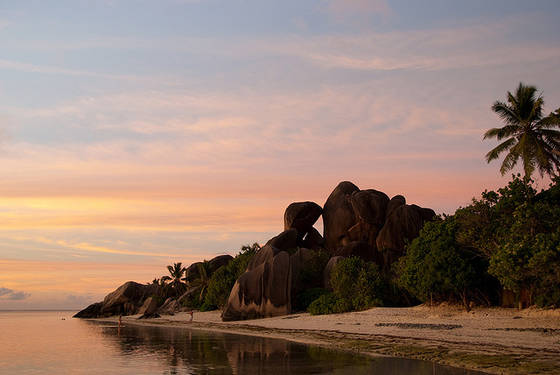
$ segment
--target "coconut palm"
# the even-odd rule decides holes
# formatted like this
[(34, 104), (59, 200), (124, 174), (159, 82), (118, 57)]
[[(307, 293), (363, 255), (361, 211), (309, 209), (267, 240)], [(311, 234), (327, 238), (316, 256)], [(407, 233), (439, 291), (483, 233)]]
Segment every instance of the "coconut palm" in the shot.
[(167, 276), (163, 276), (160, 278), (156, 278), (151, 282), (154, 284), (159, 286), (157, 293), (159, 296), (165, 299), (168, 297), (170, 290), (170, 284), (168, 284), (168, 281), (172, 280), (171, 277)]
[(184, 285), (181, 279), (186, 270), (186, 268), (182, 266), (182, 262), (178, 262), (167, 266), (169, 273), (171, 277), (171, 284), (175, 290), (177, 295), (183, 291), (184, 291)]
[(527, 180), (537, 168), (541, 176), (545, 173), (552, 176), (560, 170), (560, 131), (554, 129), (560, 127), (560, 108), (544, 118), (542, 113), (544, 102), (542, 96), (537, 93), (537, 88), (520, 83), (514, 94), (508, 91), (507, 96), (507, 103), (498, 101), (493, 104), (492, 109), (502, 120), (506, 125), (502, 127), (489, 129), (484, 135), (484, 139), (495, 138), (500, 141), (506, 139), (486, 154), (487, 163), (498, 158), (503, 152), (507, 152), (500, 169), (502, 175), (514, 168), (520, 158), (522, 160), (525, 176)]
[(203, 301), (204, 296), (209, 284), (210, 276), (210, 263), (206, 260), (197, 264), (197, 269), (198, 273), (197, 277), (193, 280), (187, 281), (187, 278), (182, 279), (187, 282), (188, 287), (195, 288), (199, 289), (199, 301)]

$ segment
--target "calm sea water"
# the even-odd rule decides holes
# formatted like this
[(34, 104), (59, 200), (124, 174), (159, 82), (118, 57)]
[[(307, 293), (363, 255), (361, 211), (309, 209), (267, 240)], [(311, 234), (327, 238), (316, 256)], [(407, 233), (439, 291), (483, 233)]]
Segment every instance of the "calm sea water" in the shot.
[(198, 330), (151, 327), (125, 326), (119, 331), (114, 324), (104, 324), (71, 318), (74, 312), (0, 312), (0, 374), (9, 374), (267, 374), (316, 374), (435, 375), (474, 375), (475, 372), (435, 365), (428, 362), (389, 358), (372, 358), (279, 340), (238, 335), (207, 332)]

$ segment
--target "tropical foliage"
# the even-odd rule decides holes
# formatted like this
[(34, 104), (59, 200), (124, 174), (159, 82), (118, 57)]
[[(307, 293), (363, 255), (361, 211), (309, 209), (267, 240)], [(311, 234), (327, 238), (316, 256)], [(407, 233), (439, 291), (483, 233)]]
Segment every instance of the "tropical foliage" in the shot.
[(342, 260), (333, 268), (331, 275), (331, 284), (333, 289), (332, 293), (323, 294), (317, 299), (309, 305), (308, 311), (312, 314), (321, 314), (338, 313), (356, 310), (363, 310), (375, 306), (383, 305), (382, 294), (385, 287), (385, 281), (377, 265), (372, 262), (366, 262), (360, 258), (356, 257), (350, 257)]
[(248, 264), (260, 247), (257, 242), (252, 245), (247, 245), (243, 246), (238, 254), (226, 265), (221, 267), (213, 273), (208, 282), (207, 290), (202, 307), (202, 310), (222, 309), (225, 305), (235, 282), (247, 268)]
[(500, 169), (502, 175), (513, 169), (520, 159), (522, 160), (525, 178), (529, 179), (536, 168), (541, 175), (547, 174), (552, 175), (557, 174), (560, 169), (560, 131), (554, 129), (560, 127), (560, 109), (543, 117), (543, 109), (544, 101), (534, 86), (528, 86), (520, 83), (514, 94), (507, 92), (507, 102), (496, 101), (491, 108), (501, 119), (506, 125), (502, 127), (489, 129), (484, 135), (484, 139), (495, 138), (502, 142), (486, 154), (487, 162), (497, 159), (502, 153), (507, 152)]
[(523, 179), (518, 174), (506, 187), (493, 191), (485, 191), (480, 200), (474, 199), (471, 205), (460, 209), (452, 216), (448, 216), (441, 221), (425, 225), (418, 238), (408, 247), (406, 256), (400, 259), (398, 272), (400, 284), (422, 301), (428, 301), (432, 298), (437, 301), (455, 299), (462, 300), (467, 309), (471, 300), (488, 303), (498, 303), (497, 296), (505, 291), (512, 293), (520, 305), (560, 306), (560, 178), (555, 178), (549, 189), (537, 193), (532, 180)]
[(407, 250), (407, 255), (401, 258), (396, 266), (399, 284), (420, 300), (425, 301), (459, 300), (469, 312), (470, 302), (474, 297), (481, 295), (481, 288), (483, 288), (488, 277), (485, 273), (488, 267), (487, 260), (478, 252), (471, 248), (459, 244), (456, 239), (457, 223), (453, 217), (443, 220), (427, 223), (422, 230), (419, 237), (413, 240)]
[(177, 296), (185, 291), (185, 284), (181, 280), (186, 270), (186, 268), (182, 266), (182, 262), (177, 262), (172, 265), (168, 265), (167, 268), (170, 274), (170, 278), (166, 276), (171, 282), (170, 283), (175, 294)]

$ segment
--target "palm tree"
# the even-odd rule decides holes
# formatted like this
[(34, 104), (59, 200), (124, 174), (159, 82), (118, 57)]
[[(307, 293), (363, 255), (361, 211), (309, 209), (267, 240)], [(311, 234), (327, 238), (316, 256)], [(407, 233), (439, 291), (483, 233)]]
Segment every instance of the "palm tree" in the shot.
[(166, 300), (167, 296), (168, 298), (170, 285), (166, 283), (171, 280), (172, 280), (171, 277), (167, 276), (163, 276), (160, 278), (155, 278), (152, 282), (153, 284), (157, 284), (159, 286), (158, 291), (158, 295)]
[(181, 279), (186, 270), (186, 268), (182, 266), (182, 262), (177, 262), (172, 265), (168, 265), (167, 267), (169, 272), (171, 276), (171, 283), (176, 292), (177, 295), (181, 293), (182, 292), (184, 288), (184, 284), (182, 283)]
[(544, 118), (542, 114), (544, 102), (542, 96), (537, 94), (537, 89), (533, 86), (526, 86), (521, 82), (514, 94), (508, 91), (507, 96), (507, 103), (496, 101), (491, 108), (506, 123), (503, 127), (489, 129), (484, 135), (484, 139), (495, 138), (500, 141), (506, 139), (496, 147), (486, 154), (487, 163), (498, 158), (503, 152), (507, 152), (500, 169), (502, 175), (514, 168), (520, 158), (523, 163), (525, 178), (529, 179), (536, 167), (541, 176), (545, 173), (552, 176), (560, 170), (560, 131), (554, 129), (560, 126), (560, 108)]
[[(198, 288), (200, 291), (199, 297), (199, 301), (202, 302), (209, 283), (210, 277), (210, 264), (206, 259), (202, 262), (198, 263), (197, 268), (198, 274), (196, 279), (187, 282), (188, 286), (194, 288)], [(183, 280), (187, 281), (185, 277)]]

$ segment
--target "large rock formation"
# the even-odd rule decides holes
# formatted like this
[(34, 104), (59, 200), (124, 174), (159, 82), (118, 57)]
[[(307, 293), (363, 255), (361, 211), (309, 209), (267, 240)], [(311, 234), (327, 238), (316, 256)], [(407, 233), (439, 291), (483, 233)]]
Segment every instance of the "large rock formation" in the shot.
[(318, 252), (310, 249), (297, 247), (298, 231), (292, 228), (281, 233), (269, 241), (255, 255), (249, 264), (246, 271), (236, 282), (231, 292), (222, 315), (224, 321), (276, 316), (291, 313), (293, 304), (292, 297), (307, 288), (322, 286), (322, 265), (318, 273), (317, 280), (309, 280), (310, 276), (318, 263)]
[[(142, 314), (146, 317), (153, 317), (158, 314), (172, 314), (176, 311), (181, 310), (186, 303), (188, 298), (200, 292), (200, 287), (188, 288), (186, 292), (178, 298), (175, 296), (170, 297), (165, 288), (161, 288), (158, 284), (149, 284), (147, 285), (129, 281), (118, 288), (106, 296), (103, 301), (91, 305), (73, 316), (77, 318), (91, 318), (104, 317), (116, 315), (127, 315)], [(208, 272), (207, 276), (210, 277), (216, 270), (230, 262), (234, 258), (229, 255), (220, 255), (208, 261)], [(187, 281), (191, 282), (200, 277), (199, 270), (199, 265), (203, 263), (198, 261), (187, 268)], [(168, 297), (160, 307), (157, 302), (166, 297)], [(154, 296), (158, 296), (158, 298), (150, 298)]]
[(291, 313), (291, 293), (290, 256), (288, 251), (297, 249), (297, 229), (289, 229), (268, 241), (251, 260), (246, 271), (236, 282), (231, 292), (222, 315), (223, 321), (238, 320), (283, 315)]
[(320, 250), (324, 248), (324, 239), (320, 233), (314, 228), (311, 228), (303, 240), (302, 245), (306, 248), (316, 250)]
[(355, 217), (356, 224), (348, 229), (348, 237), (353, 241), (359, 241), (367, 243), (375, 252), (376, 248), (376, 239), (377, 235), (383, 226), (385, 222), (386, 211), (389, 200), (387, 195), (379, 191), (371, 189), (354, 192), (350, 197), (350, 201)]
[(157, 298), (153, 297), (148, 297), (144, 302), (142, 306), (138, 309), (138, 314), (142, 314), (142, 317), (146, 318), (155, 316), (156, 312), (158, 308), (158, 303)]
[[(249, 264), (245, 273), (236, 281), (222, 315), (224, 320), (234, 320), (290, 314), (295, 296), (307, 289), (323, 285), (330, 288), (330, 271), (343, 257), (358, 256), (367, 261), (388, 265), (403, 253), (405, 244), (417, 236), (424, 223), (435, 216), (434, 211), (413, 205), (407, 205), (404, 197), (396, 196), (391, 199), (384, 193), (373, 189), (361, 190), (350, 182), (341, 182), (329, 196), (322, 210), (324, 226), (324, 237), (312, 226), (321, 214), (321, 208), (313, 202), (298, 202), (288, 205), (284, 215), (284, 231), (269, 241), (253, 258)], [(308, 275), (316, 251), (326, 251), (332, 256), (325, 269), (318, 273), (317, 282), (302, 279), (302, 275)]]
[[(222, 314), (223, 320), (235, 320), (282, 315), (290, 313), (295, 301), (298, 306), (307, 298), (304, 292), (315, 287), (330, 287), (330, 271), (343, 257), (358, 256), (367, 261), (372, 261), (387, 267), (404, 253), (405, 245), (416, 237), (426, 221), (432, 220), (435, 215), (433, 210), (407, 204), (404, 196), (398, 195), (391, 199), (383, 192), (371, 189), (361, 190), (351, 182), (345, 181), (338, 184), (326, 201), (323, 208), (313, 202), (296, 202), (289, 205), (284, 212), (284, 231), (270, 240), (253, 256), (245, 271), (234, 284)], [(93, 317), (154, 311), (154, 299), (144, 302), (149, 297), (157, 293), (158, 285), (144, 285), (128, 282), (107, 296), (104, 301), (90, 306), (79, 313), (75, 317)], [(190, 287), (181, 297), (168, 298), (154, 313), (172, 313), (200, 298), (200, 288), (195, 281), (200, 278), (200, 261), (187, 267), (185, 280)], [(233, 258), (224, 254), (204, 263), (209, 276)], [(322, 236), (313, 226), (322, 214), (324, 228)], [(305, 298), (294, 299), (300, 294)], [(163, 298), (170, 296), (164, 292)]]
[(250, 270), (241, 275), (234, 285), (225, 308), (222, 314), (223, 321), (248, 319), (262, 317), (268, 317), (287, 314), (291, 312), (290, 279), (290, 257), (288, 253), (284, 251), (279, 251), (275, 256), (272, 248), (262, 249), (258, 253), (267, 253), (262, 259), (266, 259), (262, 264), (256, 265)]
[(98, 302), (90, 305), (84, 309), (74, 315), (73, 317), (78, 318), (95, 318), (100, 316), (101, 309), (103, 306), (103, 302)]
[(432, 220), (435, 216), (435, 212), (430, 209), (422, 208), (416, 205), (408, 205), (404, 204), (398, 206), (392, 210), (388, 216), (385, 224), (376, 239), (377, 247), (381, 252), (383, 256), (384, 264), (390, 264), (404, 254), (405, 244), (411, 241), (418, 236), (421, 229), (426, 221)]
[[(231, 255), (220, 255), (213, 258), (208, 262), (208, 276), (224, 265), (228, 264), (233, 258)], [(204, 262), (194, 262), (190, 266), (186, 268), (185, 276), (184, 280), (188, 283), (192, 282), (200, 278), (200, 266)]]
[(93, 304), (76, 314), (74, 317), (81, 318), (93, 318), (110, 316), (115, 315), (131, 315), (136, 314), (146, 299), (147, 298), (157, 293), (158, 286), (154, 284), (147, 285), (129, 281), (122, 285), (114, 291), (107, 295), (102, 302)]
[(307, 233), (313, 229), (313, 225), (321, 215), (322, 209), (319, 205), (313, 202), (305, 201), (307, 202), (296, 202), (291, 204), (286, 208), (284, 216), (284, 230), (296, 229), (298, 234), (298, 241), (303, 240)]
[(349, 242), (348, 231), (352, 226), (356, 224), (356, 219), (350, 199), (352, 193), (359, 191), (359, 188), (350, 182), (345, 181), (340, 183), (329, 196), (323, 208), (323, 216), (324, 230), (323, 234), (325, 242), (325, 246), (328, 250), (333, 251), (339, 247)]
[(398, 195), (391, 199), (384, 193), (373, 189), (361, 190), (351, 182), (341, 182), (334, 190), (328, 198), (323, 209), (325, 247), (334, 256), (358, 256), (367, 261), (373, 261), (379, 264), (387, 266), (403, 254), (406, 242), (415, 238), (426, 221), (432, 220), (435, 215), (434, 210), (421, 208), (414, 205), (406, 205), (405, 197)]
[(357, 256), (367, 261), (373, 261), (377, 262), (380, 258), (380, 256), (367, 242), (361, 241), (352, 241), (343, 246), (337, 248), (331, 255), (343, 257)]

